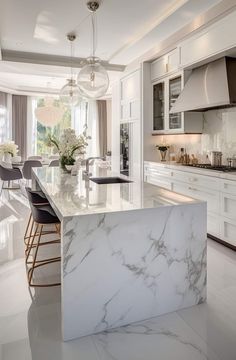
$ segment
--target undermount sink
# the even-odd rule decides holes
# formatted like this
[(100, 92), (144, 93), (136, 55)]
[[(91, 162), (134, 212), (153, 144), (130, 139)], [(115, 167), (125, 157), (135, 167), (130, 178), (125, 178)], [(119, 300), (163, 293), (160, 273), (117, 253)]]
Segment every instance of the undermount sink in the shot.
[(90, 180), (98, 184), (108, 184), (125, 183), (129, 183), (133, 182), (119, 177), (98, 177), (96, 178), (90, 178)]

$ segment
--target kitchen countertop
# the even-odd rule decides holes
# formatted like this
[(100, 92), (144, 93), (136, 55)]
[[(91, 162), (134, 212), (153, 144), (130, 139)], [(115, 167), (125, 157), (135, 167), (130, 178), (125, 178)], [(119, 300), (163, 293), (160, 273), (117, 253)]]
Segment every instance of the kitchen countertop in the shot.
[(201, 168), (194, 167), (182, 165), (175, 162), (171, 162), (165, 161), (167, 162), (162, 162), (144, 161), (144, 163), (154, 164), (154, 165), (163, 167), (164, 168), (175, 169), (181, 171), (187, 171), (193, 173), (197, 173), (195, 174), (210, 176), (219, 178), (224, 179), (236, 181), (236, 172), (226, 172)]
[[(76, 177), (68, 173), (64, 173), (59, 167), (46, 167), (44, 168), (34, 168), (33, 171), (35, 179), (48, 198), (52, 206), (60, 219), (67, 217), (94, 214), (100, 214), (133, 210), (157, 208), (157, 207), (179, 205), (193, 203), (199, 203), (199, 201), (193, 199), (164, 189), (147, 183), (134, 181), (130, 183), (98, 185), (90, 180), (86, 181), (82, 179), (82, 171), (81, 169)], [(121, 176), (104, 169), (95, 167), (92, 169), (93, 177)]]

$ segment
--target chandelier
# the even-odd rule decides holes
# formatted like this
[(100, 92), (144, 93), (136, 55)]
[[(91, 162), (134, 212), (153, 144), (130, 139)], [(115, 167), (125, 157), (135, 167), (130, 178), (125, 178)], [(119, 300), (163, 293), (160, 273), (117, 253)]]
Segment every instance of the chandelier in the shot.
[(54, 105), (54, 98), (50, 97), (46, 97), (44, 100), (44, 106), (36, 108), (35, 111), (35, 115), (38, 121), (44, 126), (49, 127), (53, 127), (59, 123), (61, 121), (64, 114), (64, 108), (60, 107)]
[(74, 34), (69, 34), (68, 33), (67, 38), (70, 42), (71, 46), (71, 75), (70, 79), (67, 79), (67, 83), (62, 88), (60, 92), (60, 99), (63, 104), (67, 106), (73, 106), (77, 105), (80, 101), (80, 97), (81, 97), (79, 88), (78, 87), (74, 78), (73, 80), (73, 69), (72, 65), (73, 51), (73, 43), (76, 39), (76, 35)]
[(85, 66), (81, 70), (78, 75), (78, 79), (77, 80), (79, 89), (82, 95), (87, 98), (92, 99), (96, 99), (106, 94), (107, 90), (109, 86), (109, 79), (108, 74), (105, 68), (101, 64), (101, 60), (95, 56), (96, 46), (95, 47), (96, 27), (96, 12), (100, 5), (99, 1), (88, 1), (87, 6), (89, 10), (92, 14), (91, 13), (92, 31), (92, 57), (87, 58)]

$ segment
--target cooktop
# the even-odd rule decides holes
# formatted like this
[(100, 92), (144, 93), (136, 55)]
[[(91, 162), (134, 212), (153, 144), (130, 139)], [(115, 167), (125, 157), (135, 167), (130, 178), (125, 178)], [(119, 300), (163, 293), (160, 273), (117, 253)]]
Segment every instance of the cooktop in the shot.
[(230, 167), (225, 165), (217, 166), (213, 166), (209, 164), (189, 164), (185, 165), (188, 166), (192, 167), (205, 169), (212, 170), (220, 171), (225, 172), (236, 172), (236, 167)]

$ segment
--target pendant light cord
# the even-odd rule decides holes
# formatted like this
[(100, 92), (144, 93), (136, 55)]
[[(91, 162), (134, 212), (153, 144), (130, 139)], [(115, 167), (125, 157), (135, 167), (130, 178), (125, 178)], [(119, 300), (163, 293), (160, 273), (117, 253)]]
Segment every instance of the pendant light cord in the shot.
[(97, 31), (96, 26), (97, 28), (96, 19), (96, 14), (94, 11), (91, 15), (92, 29), (92, 56), (94, 59), (95, 55), (95, 54), (97, 46)]

